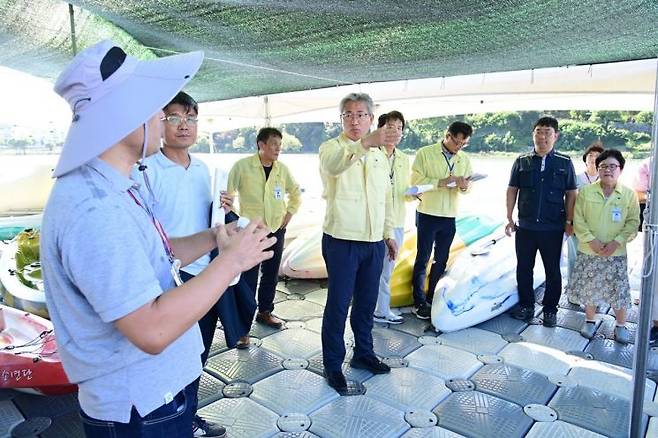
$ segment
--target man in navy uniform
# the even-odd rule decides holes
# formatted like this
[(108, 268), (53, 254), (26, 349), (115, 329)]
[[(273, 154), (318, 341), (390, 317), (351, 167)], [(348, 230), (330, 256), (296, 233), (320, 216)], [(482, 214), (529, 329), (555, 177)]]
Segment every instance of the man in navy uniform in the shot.
[[(561, 293), (560, 258), (564, 232), (568, 235), (573, 235), (573, 218), (576, 195), (576, 181), (574, 167), (569, 157), (554, 150), (554, 145), (559, 136), (558, 121), (552, 117), (541, 117), (533, 127), (534, 150), (517, 158), (513, 165), (506, 198), (507, 216), (508, 221), (505, 231), (508, 236), (516, 230), (517, 282), (519, 297), (519, 305), (513, 314), (515, 318), (530, 321), (534, 315), (533, 272), (537, 250), (541, 255), (546, 275), (546, 283), (543, 301), (543, 326), (552, 327), (556, 325), (557, 306)], [(518, 197), (518, 225), (514, 222), (512, 214)]]

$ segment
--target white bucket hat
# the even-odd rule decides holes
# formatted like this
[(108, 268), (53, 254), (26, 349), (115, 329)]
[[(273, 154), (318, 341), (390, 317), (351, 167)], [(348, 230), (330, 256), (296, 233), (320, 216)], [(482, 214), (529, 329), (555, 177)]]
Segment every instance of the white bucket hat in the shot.
[(197, 72), (203, 60), (203, 52), (194, 52), (146, 61), (141, 61), (128, 55), (111, 41), (105, 40), (94, 45), (79, 53), (65, 71), (61, 73), (54, 87), (55, 92), (68, 101), (73, 113), (73, 118), (53, 177), (59, 177), (84, 164), (101, 154), (147, 121), (171, 100)]

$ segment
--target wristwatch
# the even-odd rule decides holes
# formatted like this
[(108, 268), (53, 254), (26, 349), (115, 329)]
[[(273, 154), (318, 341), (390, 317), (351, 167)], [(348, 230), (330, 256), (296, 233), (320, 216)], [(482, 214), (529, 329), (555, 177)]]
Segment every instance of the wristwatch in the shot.
[(573, 225), (573, 221), (571, 220), (567, 220), (564, 222), (568, 225)]

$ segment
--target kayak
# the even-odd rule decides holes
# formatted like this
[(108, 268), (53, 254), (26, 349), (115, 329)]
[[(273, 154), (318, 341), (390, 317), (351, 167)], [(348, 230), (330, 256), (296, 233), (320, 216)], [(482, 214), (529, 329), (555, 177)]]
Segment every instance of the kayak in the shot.
[(41, 317), (6, 306), (0, 304), (0, 388), (29, 389), (39, 394), (48, 395), (64, 394), (76, 391), (76, 385), (70, 383), (63, 369), (57, 350), (57, 346), (51, 322)]
[[(403, 245), (399, 252), (397, 261), (392, 274), (390, 283), (391, 291), (391, 307), (397, 307), (413, 305), (412, 284), (413, 267), (416, 257), (416, 233), (415, 229), (406, 233)], [(465, 248), (483, 237), (488, 235), (501, 225), (501, 221), (487, 216), (466, 215), (456, 219), (456, 233), (450, 248), (447, 270), (451, 266), (455, 256)], [(429, 259), (427, 270), (428, 274), (433, 259)]]
[(291, 278), (308, 279), (320, 279), (327, 278), (327, 272), (324, 260), (321, 251), (321, 245), (323, 230), (315, 228), (309, 228), (302, 232), (291, 242), (286, 246), (283, 252), (279, 272), (280, 276)]
[(0, 257), (0, 285), (2, 289), (4, 303), (10, 306), (48, 319), (45, 296), (41, 274), (41, 266), (39, 260), (39, 232), (35, 230), (27, 230), (22, 232), (4, 248)]
[[(432, 323), (436, 329), (445, 332), (455, 331), (475, 325), (488, 320), (508, 310), (518, 303), (518, 294), (516, 278), (516, 257), (513, 237), (506, 237), (501, 229), (497, 235), (488, 236), (475, 243), (467, 250), (458, 255), (444, 277), (440, 279), (435, 292), (431, 315)], [(546, 280), (541, 258), (538, 253), (535, 263), (533, 279), (535, 289)]]
[(42, 214), (33, 214), (35, 215), (14, 216), (0, 217), (0, 240), (8, 240), (12, 239), (23, 230), (30, 228), (39, 228), (42, 221)]
[[(320, 279), (327, 278), (327, 271), (321, 251), (322, 230), (308, 230), (293, 241), (283, 252), (279, 274), (285, 277), (307, 279)], [(391, 306), (398, 307), (412, 304), (411, 281), (416, 252), (416, 233), (415, 229), (405, 233), (403, 245), (400, 249), (397, 261), (391, 279)], [(470, 216), (457, 217), (456, 224), (456, 234), (450, 251), (452, 257), (467, 246), (490, 233), (501, 225), (501, 221), (485, 216)]]

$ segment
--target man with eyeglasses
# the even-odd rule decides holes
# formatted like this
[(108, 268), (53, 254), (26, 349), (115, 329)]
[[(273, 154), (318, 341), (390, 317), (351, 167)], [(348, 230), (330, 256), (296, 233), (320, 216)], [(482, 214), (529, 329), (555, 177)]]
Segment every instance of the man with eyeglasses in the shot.
[[(163, 109), (164, 113), (161, 150), (145, 159), (143, 164), (147, 166), (146, 170), (154, 197), (152, 208), (162, 224), (166, 232), (173, 236), (182, 236), (192, 234), (208, 228), (210, 209), (212, 198), (209, 171), (204, 163), (189, 153), (189, 149), (197, 142), (198, 104), (192, 97), (184, 92), (179, 92)], [(204, 348), (201, 359), (204, 366), (209, 353), (219, 316), (216, 304), (206, 314), (199, 322)], [(204, 420), (195, 413), (193, 421), (193, 436), (210, 437), (221, 437), (225, 435), (224, 428), (215, 423)], [(196, 276), (207, 267), (210, 261), (210, 254), (208, 253), (179, 270), (181, 278), (185, 283)], [(227, 194), (223, 194), (220, 200), (227, 210), (231, 207), (233, 198)], [(133, 179), (145, 183), (141, 173), (136, 168), (133, 172)], [(198, 378), (195, 385), (198, 389)]]
[[(301, 190), (287, 166), (279, 161), (279, 156), (282, 149), (282, 132), (272, 127), (266, 127), (259, 130), (256, 140), (257, 153), (237, 161), (231, 169), (228, 178), (228, 193), (239, 195), (240, 214), (246, 217), (262, 217), (264, 222), (271, 230), (271, 236), (278, 238), (276, 243), (271, 249), (275, 253), (272, 258), (244, 273), (243, 277), (252, 290), (258, 294), (258, 312), (255, 321), (279, 330), (283, 325), (283, 321), (272, 314), (280, 264), (282, 255), (286, 228), (292, 217), (299, 209), (301, 202)], [(249, 343), (249, 336), (240, 339), (238, 348), (246, 348)]]
[[(414, 307), (413, 312), (419, 319), (429, 319), (431, 315), (431, 304), (437, 283), (445, 271), (452, 242), (456, 231), (455, 220), (458, 209), (459, 196), (469, 190), (472, 171), (470, 160), (462, 151), (471, 137), (473, 130), (471, 126), (463, 122), (458, 121), (452, 123), (447, 129), (443, 140), (437, 144), (426, 146), (418, 150), (412, 166), (411, 185), (434, 185), (435, 189), (422, 194), (421, 202), (418, 204), (416, 220), (417, 230), (417, 252), (412, 275)], [(424, 290), (427, 266), (433, 248), (434, 252), (433, 260), (430, 270), (427, 292)]]
[(350, 362), (352, 368), (365, 369), (375, 374), (389, 373), (391, 369), (374, 355), (372, 334), (373, 318), (385, 250), (393, 260), (398, 252), (393, 233), (393, 209), (388, 159), (379, 146), (398, 143), (401, 134), (392, 126), (386, 126), (369, 133), (374, 118), (372, 98), (364, 93), (351, 93), (342, 99), (339, 106), (343, 131), (341, 135), (323, 143), (319, 148), (320, 170), (323, 186), (323, 197), (326, 201), (326, 213), (323, 227), (322, 254), (328, 271), (328, 292), (322, 327), (322, 341), (324, 373), (329, 385), (343, 395), (349, 390), (342, 369), (345, 356), (344, 331), (350, 300), (352, 304), (350, 320), (355, 342), (353, 356)]
[[(554, 150), (554, 146), (559, 137), (558, 122), (554, 117), (542, 117), (533, 126), (534, 150), (517, 158), (513, 165), (506, 197), (507, 218), (508, 222), (504, 230), (509, 237), (516, 230), (515, 242), (517, 261), (517, 269), (516, 273), (519, 298), (519, 304), (511, 316), (529, 322), (534, 316), (535, 297), (533, 287), (533, 272), (537, 250), (541, 255), (546, 276), (545, 291), (543, 301), (543, 326), (554, 327), (557, 321), (557, 306), (562, 292), (560, 265), (563, 237), (565, 233), (569, 236), (573, 234), (573, 219), (577, 188), (574, 167), (569, 157)], [(518, 225), (514, 222), (513, 211), (518, 197)]]

